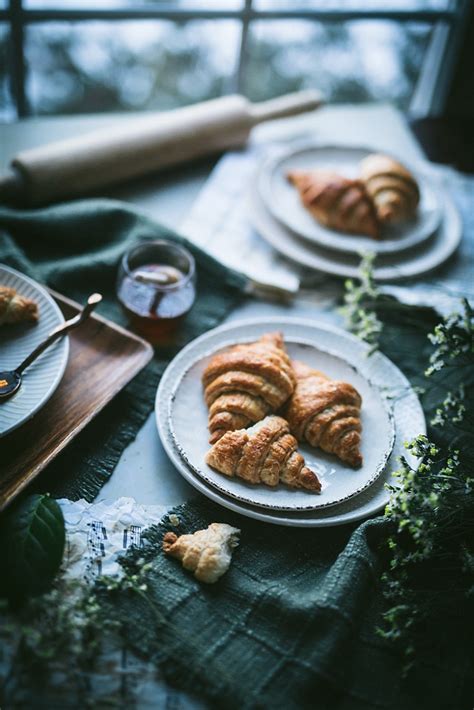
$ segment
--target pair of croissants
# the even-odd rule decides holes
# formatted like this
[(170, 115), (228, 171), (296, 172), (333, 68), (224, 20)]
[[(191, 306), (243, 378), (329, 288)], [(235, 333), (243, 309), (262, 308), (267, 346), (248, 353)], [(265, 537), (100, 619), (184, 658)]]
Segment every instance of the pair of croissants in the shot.
[(349, 179), (335, 172), (321, 170), (307, 171), (290, 171), (287, 175), (288, 180), (297, 188), (303, 205), (317, 221), (328, 228), (354, 234), (365, 234), (375, 239), (380, 239), (383, 226), (396, 224), (412, 219), (415, 215), (420, 197), (419, 188), (415, 179), (408, 169), (396, 160), (381, 154), (373, 154), (364, 159), (360, 165), (360, 179)]
[(321, 484), (316, 474), (307, 467), (302, 456), (297, 450), (298, 440), (336, 456), (351, 467), (357, 468), (363, 463), (360, 451), (361, 435), (361, 396), (350, 383), (334, 380), (298, 361), (291, 361), (286, 351), (282, 334), (278, 332), (263, 335), (257, 342), (236, 345), (212, 358), (203, 373), (204, 398), (209, 408), (209, 424), (211, 448), (206, 457), (207, 464), (228, 477), (238, 477), (250, 483), (262, 483), (275, 488), (280, 482), (292, 487), (320, 493)]

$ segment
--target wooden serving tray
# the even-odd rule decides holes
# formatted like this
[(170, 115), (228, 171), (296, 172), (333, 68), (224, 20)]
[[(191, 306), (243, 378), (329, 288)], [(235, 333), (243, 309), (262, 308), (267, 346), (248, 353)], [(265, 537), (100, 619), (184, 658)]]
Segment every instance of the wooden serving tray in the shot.
[[(4, 438), (1, 443), (0, 511), (4, 509), (130, 380), (149, 362), (153, 355), (153, 347), (141, 338), (99, 315), (93, 314), (80, 327), (71, 331), (69, 359), (64, 376), (55, 392), (47, 403), (33, 418)], [(55, 292), (50, 290), (66, 319), (73, 317), (81, 308), (77, 303)], [(85, 386), (85, 372), (88, 380)]]

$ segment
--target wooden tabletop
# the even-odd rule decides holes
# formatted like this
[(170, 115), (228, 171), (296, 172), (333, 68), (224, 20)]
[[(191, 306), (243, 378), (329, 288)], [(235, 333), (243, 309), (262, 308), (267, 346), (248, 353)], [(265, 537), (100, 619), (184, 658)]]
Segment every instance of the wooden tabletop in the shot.
[[(373, 145), (406, 157), (406, 161), (416, 161), (424, 156), (420, 143), (429, 158), (452, 164), (463, 165), (462, 139), (455, 139), (450, 133), (453, 124), (444, 128), (428, 122), (415, 122), (409, 131), (405, 117), (390, 105), (369, 104), (357, 106), (328, 106), (307, 117), (297, 117), (289, 122), (279, 121), (255, 130), (256, 141), (267, 131), (274, 140), (286, 140), (290, 131), (292, 139), (308, 137), (308, 125), (321, 143), (334, 144), (342, 141), (362, 145)], [(112, 501), (121, 496), (133, 496), (142, 504), (174, 505), (182, 502), (195, 492), (179, 475), (168, 459), (159, 441), (154, 420), (151, 416), (135, 441), (124, 453), (110, 481), (101, 491), (101, 500)], [(215, 157), (136, 181), (111, 191), (110, 196), (127, 201), (147, 210), (155, 219), (178, 230), (215, 164)], [(131, 114), (108, 115), (41, 118), (30, 119), (3, 126), (2, 133), (5, 140), (0, 142), (0, 168), (5, 166), (19, 150), (102, 126), (113, 121), (131, 121)], [(305, 294), (287, 306), (262, 301), (250, 300), (231, 315), (230, 320), (252, 317), (281, 316), (283, 308), (288, 316), (314, 318), (317, 311), (319, 319), (331, 321), (334, 314), (327, 308), (328, 298), (322, 294), (321, 301), (326, 308), (318, 310), (317, 294)], [(436, 130), (444, 131), (442, 140)]]

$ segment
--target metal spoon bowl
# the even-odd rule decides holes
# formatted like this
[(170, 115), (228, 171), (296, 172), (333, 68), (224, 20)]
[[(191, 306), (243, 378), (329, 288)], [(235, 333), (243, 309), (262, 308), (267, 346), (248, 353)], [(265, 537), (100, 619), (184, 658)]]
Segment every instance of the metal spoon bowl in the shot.
[(26, 368), (30, 366), (51, 344), (71, 330), (82, 324), (89, 316), (95, 308), (102, 300), (102, 295), (98, 293), (94, 293), (89, 297), (85, 306), (78, 314), (53, 330), (49, 334), (20, 364), (16, 369), (8, 371), (0, 371), (0, 401), (8, 398), (18, 391), (22, 382), (22, 374)]

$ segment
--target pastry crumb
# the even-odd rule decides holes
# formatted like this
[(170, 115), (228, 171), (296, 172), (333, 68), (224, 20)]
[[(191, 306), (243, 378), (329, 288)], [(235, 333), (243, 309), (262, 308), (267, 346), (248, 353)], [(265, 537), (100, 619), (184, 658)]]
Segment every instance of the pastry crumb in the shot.
[(185, 569), (192, 571), (198, 581), (211, 584), (216, 582), (228, 569), (230, 565), (233, 549), (237, 547), (240, 530), (227, 524), (213, 523), (204, 530), (199, 530), (192, 534), (186, 534), (179, 537), (173, 532), (166, 533), (163, 539), (163, 549), (165, 553), (179, 559)]

